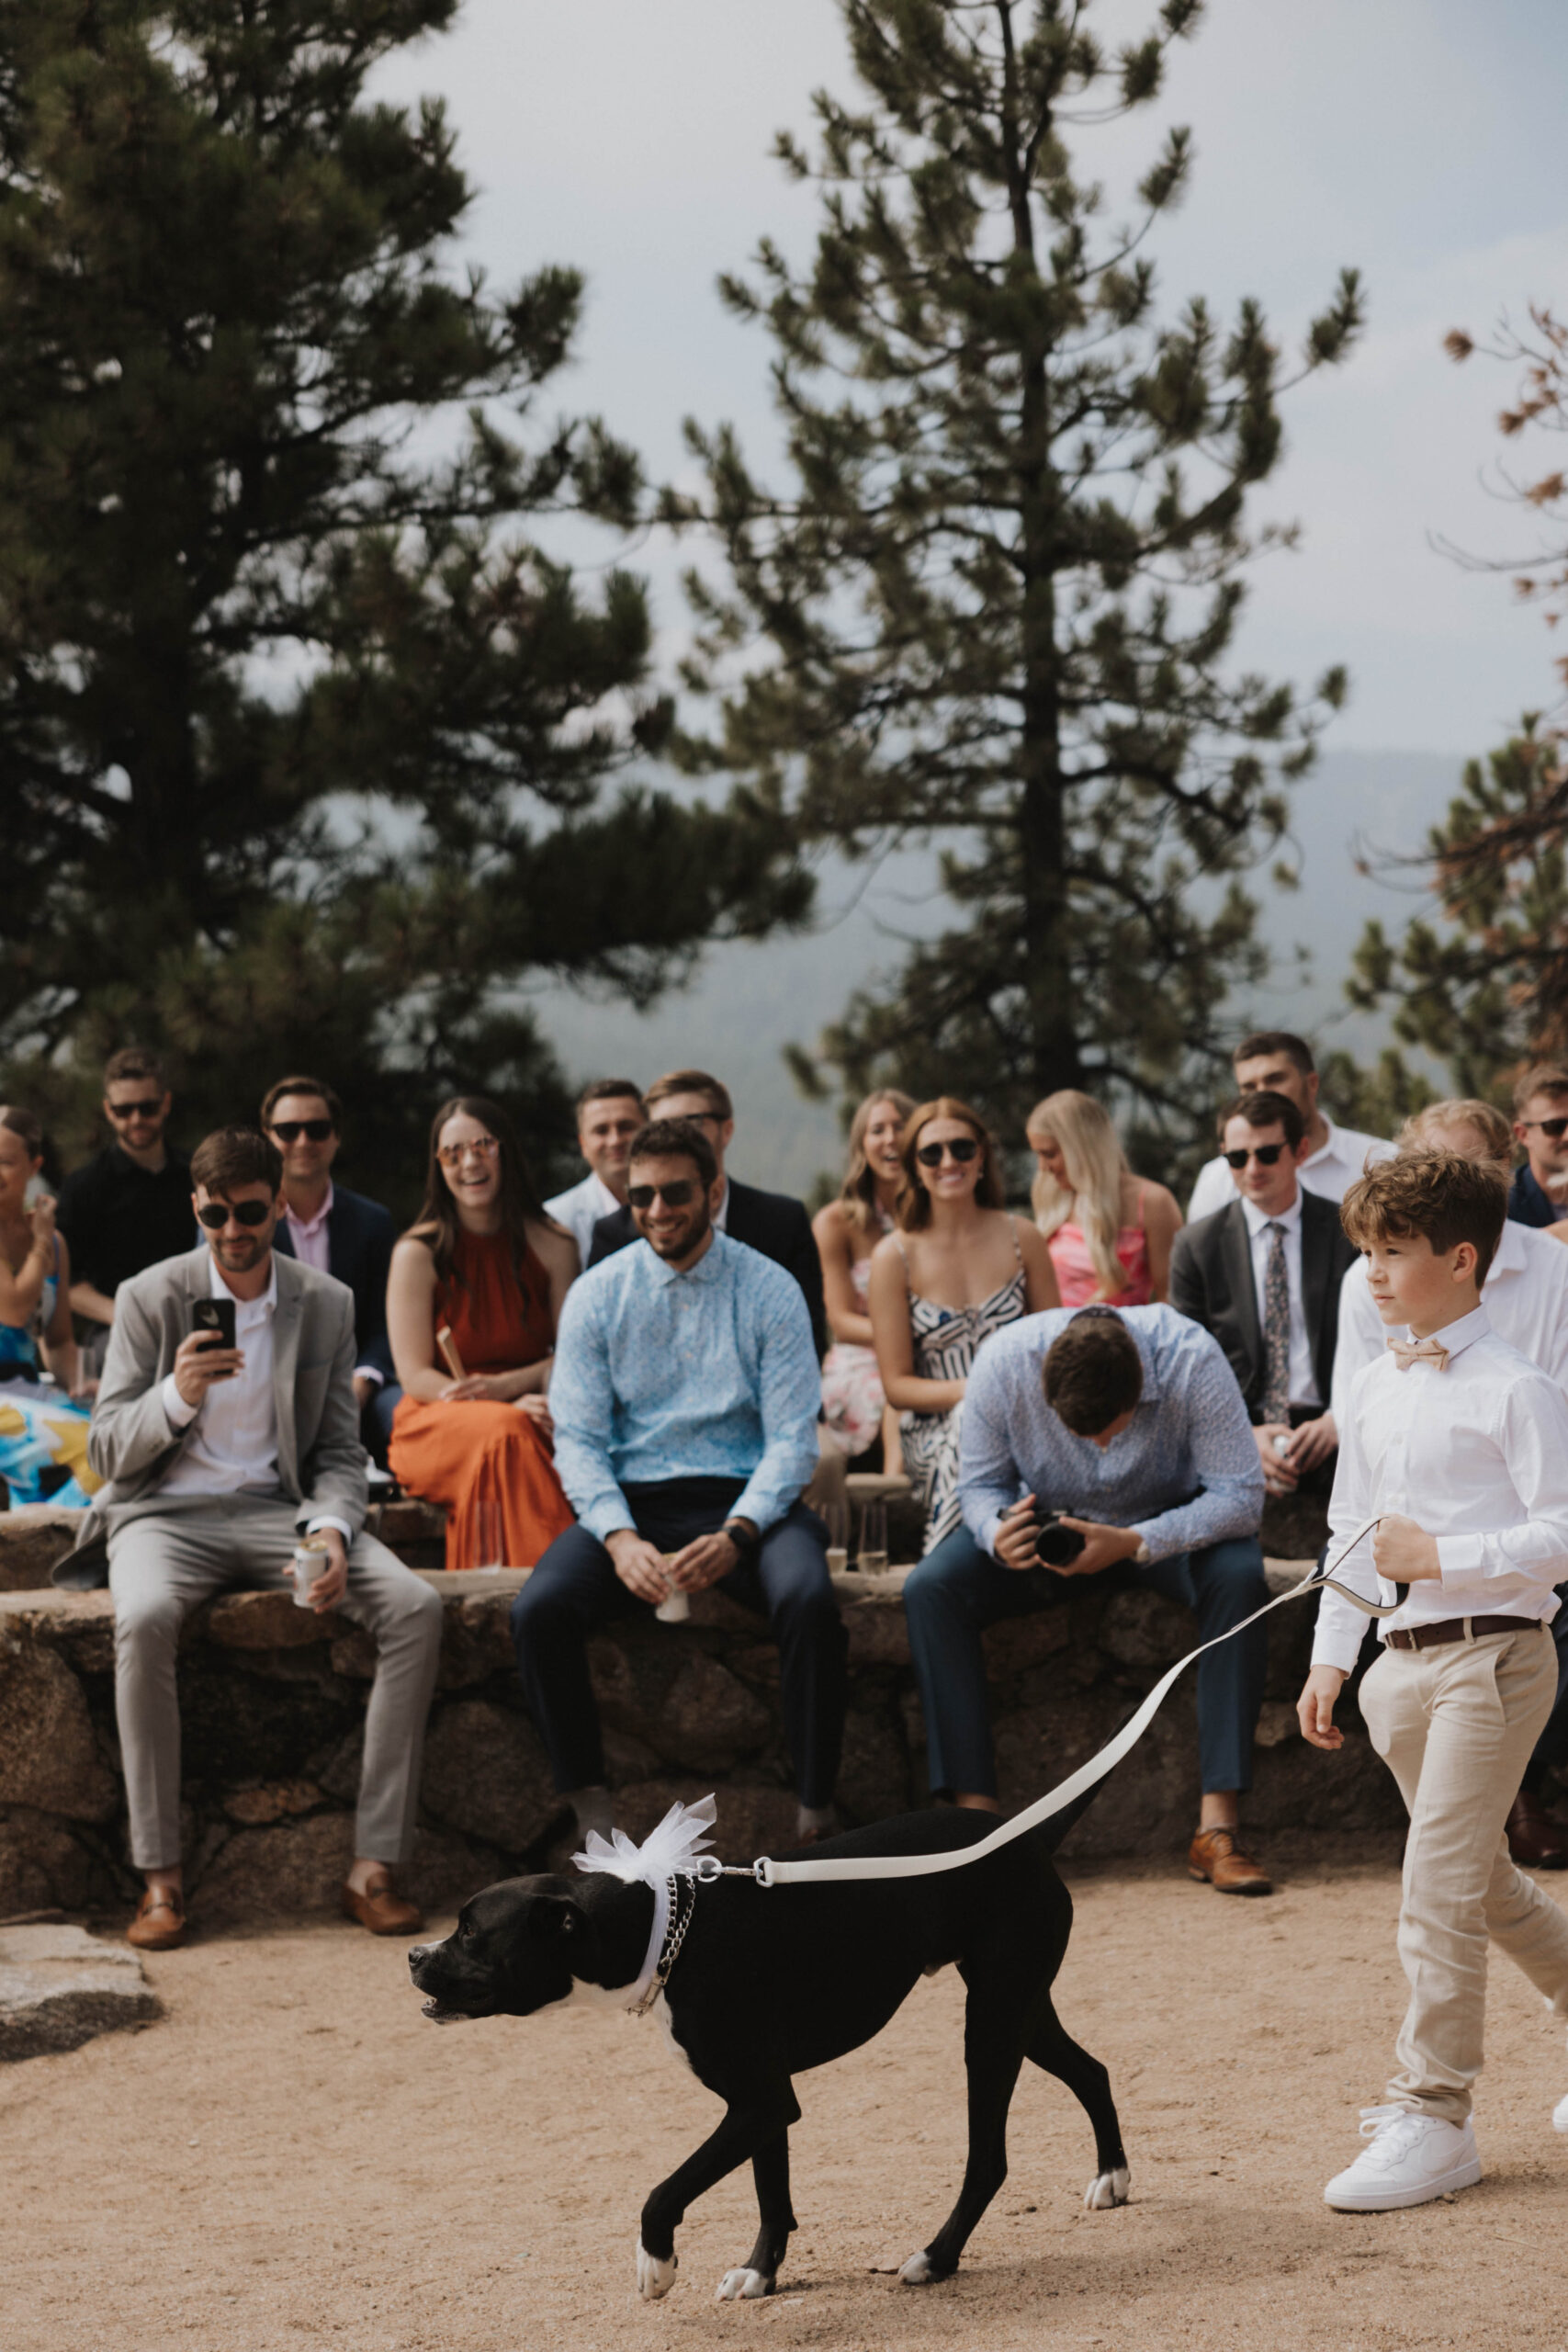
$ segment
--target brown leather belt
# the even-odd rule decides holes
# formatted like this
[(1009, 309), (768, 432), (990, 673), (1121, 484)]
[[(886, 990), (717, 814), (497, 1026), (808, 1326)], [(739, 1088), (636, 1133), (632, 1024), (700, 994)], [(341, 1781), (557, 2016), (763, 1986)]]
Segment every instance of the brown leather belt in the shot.
[(1479, 1615), (1435, 1622), (1407, 1630), (1391, 1630), (1385, 1636), (1388, 1645), (1403, 1650), (1420, 1650), (1490, 1634), (1514, 1634), (1526, 1630), (1540, 1630), (1540, 1621), (1506, 1615)]

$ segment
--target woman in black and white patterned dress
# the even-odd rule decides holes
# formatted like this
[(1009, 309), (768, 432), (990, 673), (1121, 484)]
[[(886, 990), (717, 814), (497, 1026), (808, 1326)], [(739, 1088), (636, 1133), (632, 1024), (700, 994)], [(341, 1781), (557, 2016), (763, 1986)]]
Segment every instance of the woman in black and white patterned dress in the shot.
[(958, 1523), (957, 1476), (964, 1392), (976, 1354), (991, 1332), (1024, 1316), (1060, 1305), (1048, 1247), (1033, 1222), (1007, 1213), (994, 1143), (977, 1114), (954, 1098), (942, 1097), (916, 1108), (906, 1124), (901, 1143), (903, 1178), (895, 1212), (896, 1227), (873, 1252), (869, 1293), (870, 1316), (885, 1394), (899, 1413), (905, 1466), (921, 1496), (926, 1514), (924, 1554)]

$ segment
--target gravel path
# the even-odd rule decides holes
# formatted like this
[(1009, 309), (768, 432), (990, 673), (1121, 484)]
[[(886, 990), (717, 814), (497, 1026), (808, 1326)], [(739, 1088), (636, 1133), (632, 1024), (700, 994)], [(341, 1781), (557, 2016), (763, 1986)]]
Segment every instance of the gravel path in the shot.
[(6, 2187), (0, 2347), (60, 2352), (196, 2346), (203, 2352), (525, 2352), (729, 2346), (1017, 2347), (1348, 2352), (1398, 2346), (1561, 2346), (1568, 2331), (1555, 2253), (1568, 2196), (1568, 2144), (1549, 2125), (1568, 2077), (1561, 2031), (1506, 1962), (1494, 1969), (1490, 2061), (1477, 2111), (1485, 2180), (1455, 2200), (1387, 2217), (1336, 2217), (1321, 2205), (1321, 2183), (1355, 2152), (1358, 2106), (1379, 2098), (1402, 2001), (1393, 1943), (1399, 1884), (1387, 1861), (1343, 1875), (1299, 1856), (1272, 1901), (1225, 1902), (1170, 1871), (1077, 1877), (1077, 1927), (1057, 1993), (1065, 2022), (1111, 2069), (1133, 2168), (1133, 2203), (1111, 2214), (1079, 2210), (1093, 2155), (1086, 2121), (1060, 2086), (1028, 2068), (1011, 2113), (1011, 2174), (952, 2283), (912, 2291), (874, 2269), (927, 2239), (950, 2205), (962, 2165), (961, 1987), (952, 1973), (922, 1985), (878, 2041), (799, 2086), (806, 2116), (792, 2136), (798, 2232), (777, 2298), (757, 2306), (715, 2306), (716, 2278), (748, 2252), (756, 2224), (748, 2173), (698, 2205), (680, 2238), (681, 2277), (664, 2305), (636, 2301), (632, 2254), (642, 2195), (712, 2127), (717, 2105), (671, 2057), (654, 2025), (585, 2012), (436, 2030), (421, 2020), (401, 1951), (346, 1926), (208, 1940), (148, 1965), (169, 2015), (154, 2028), (0, 2074)]

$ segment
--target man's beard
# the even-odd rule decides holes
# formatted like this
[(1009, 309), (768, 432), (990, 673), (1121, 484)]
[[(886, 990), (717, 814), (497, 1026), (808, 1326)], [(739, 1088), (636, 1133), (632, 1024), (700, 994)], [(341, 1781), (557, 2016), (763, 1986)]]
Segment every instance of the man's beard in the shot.
[(682, 1238), (673, 1247), (661, 1250), (656, 1248), (656, 1253), (664, 1259), (687, 1257), (700, 1246), (711, 1229), (712, 1223), (711, 1215), (705, 1201), (702, 1209), (700, 1221), (690, 1227)]

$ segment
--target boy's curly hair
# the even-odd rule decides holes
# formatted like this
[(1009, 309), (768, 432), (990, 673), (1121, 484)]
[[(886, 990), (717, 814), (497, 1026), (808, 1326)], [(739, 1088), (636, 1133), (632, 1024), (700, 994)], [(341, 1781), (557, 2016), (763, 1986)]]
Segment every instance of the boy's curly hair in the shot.
[(1507, 1204), (1506, 1180), (1493, 1163), (1472, 1161), (1455, 1152), (1433, 1148), (1410, 1151), (1371, 1169), (1348, 1192), (1340, 1207), (1344, 1232), (1359, 1249), (1393, 1238), (1425, 1237), (1436, 1255), (1446, 1255), (1462, 1241), (1472, 1242), (1477, 1251), (1477, 1285), (1484, 1281), (1503, 1232)]

